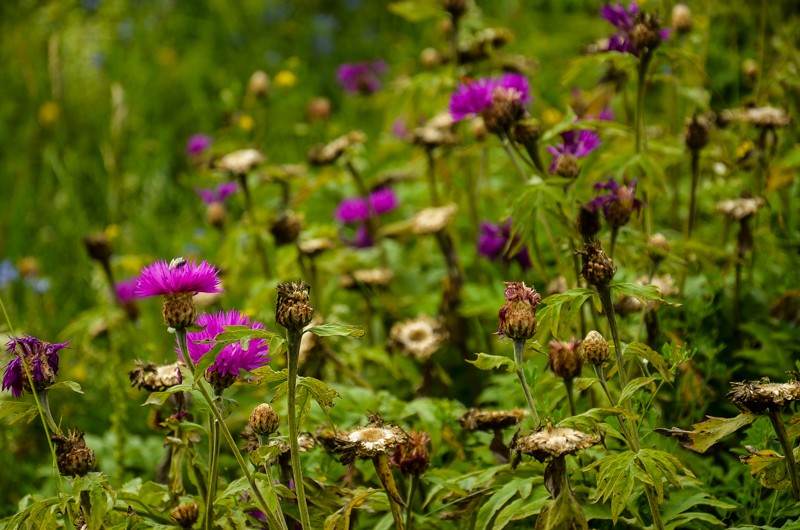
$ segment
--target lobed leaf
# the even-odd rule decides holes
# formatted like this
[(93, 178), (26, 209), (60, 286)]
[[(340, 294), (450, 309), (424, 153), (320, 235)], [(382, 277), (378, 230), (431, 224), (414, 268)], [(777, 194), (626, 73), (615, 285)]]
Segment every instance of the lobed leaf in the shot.
[(515, 373), (517, 368), (516, 362), (514, 360), (504, 356), (490, 355), (483, 353), (477, 353), (477, 358), (474, 360), (465, 360), (477, 368), (485, 371), (502, 368), (508, 373)]
[(654, 430), (661, 435), (678, 438), (683, 447), (699, 453), (703, 453), (720, 440), (745, 426), (750, 424), (758, 418), (755, 414), (743, 413), (733, 418), (722, 418), (710, 417), (704, 422), (693, 424), (694, 431), (683, 430), (676, 428), (666, 429), (660, 428)]
[(356, 338), (360, 338), (364, 336), (365, 332), (363, 328), (359, 326), (331, 323), (328, 323), (314, 326), (304, 331), (304, 333), (312, 333), (318, 336), (324, 337), (333, 336), (351, 336)]

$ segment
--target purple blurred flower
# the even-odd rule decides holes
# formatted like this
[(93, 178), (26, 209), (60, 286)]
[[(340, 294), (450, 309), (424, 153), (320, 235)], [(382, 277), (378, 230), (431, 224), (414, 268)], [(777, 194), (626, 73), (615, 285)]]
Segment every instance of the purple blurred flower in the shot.
[(555, 146), (548, 147), (547, 150), (555, 157), (549, 169), (550, 174), (555, 172), (559, 159), (563, 156), (570, 155), (577, 159), (586, 156), (599, 146), (601, 142), (597, 134), (589, 130), (570, 130), (560, 134), (564, 143)]
[(20, 397), (24, 391), (31, 391), (25, 372), (25, 368), (29, 369), (35, 390), (43, 390), (55, 382), (59, 366), (59, 359), (58, 354), (60, 350), (67, 346), (70, 342), (51, 344), (30, 336), (26, 336), (18, 339), (12, 338), (7, 344), (5, 349), (16, 357), (6, 365), (2, 385), (2, 390), (10, 389), (13, 397)]
[(199, 292), (214, 293), (221, 292), (219, 274), (217, 269), (205, 261), (199, 264), (195, 260), (189, 261), (178, 258), (183, 261), (174, 260), (169, 265), (165, 260), (160, 260), (144, 268), (139, 276), (135, 292), (137, 296), (144, 297), (182, 293), (195, 293)]
[(346, 237), (342, 237), (345, 244), (354, 248), (369, 248), (374, 246), (374, 241), (370, 235), (366, 225), (362, 223), (358, 227), (355, 232), (354, 236), (350, 238)]
[(207, 189), (195, 188), (195, 192), (205, 204), (222, 203), (230, 196), (238, 190), (238, 184), (235, 182), (229, 182), (218, 185), (216, 189)]
[(398, 201), (397, 197), (392, 189), (387, 187), (381, 187), (372, 191), (369, 198), (370, 202), (375, 213), (379, 215), (394, 210), (398, 205)]
[[(605, 4), (601, 9), (601, 16), (618, 29), (617, 33), (609, 37), (608, 51), (615, 51), (623, 53), (629, 53), (638, 57), (639, 51), (633, 41), (632, 36), (632, 32), (636, 24), (639, 13), (639, 8), (636, 2), (631, 2), (627, 10), (621, 3), (611, 4)], [(669, 38), (669, 29), (664, 29), (659, 32), (662, 41)]]
[(511, 73), (495, 78), (482, 78), (466, 84), (459, 85), (451, 97), (449, 107), (451, 115), (456, 122), (472, 116), (478, 115), (489, 108), (492, 104), (499, 92), (511, 93), (516, 96), (520, 104), (525, 105), (531, 102), (530, 86), (526, 78), (520, 74)]
[(120, 303), (125, 304), (139, 298), (136, 292), (139, 278), (136, 277), (121, 281), (115, 283), (115, 290)]
[(618, 183), (615, 179), (611, 178), (607, 183), (597, 182), (594, 187), (598, 191), (605, 190), (609, 192), (590, 201), (587, 205), (589, 209), (596, 212), (602, 208), (606, 221), (614, 227), (618, 227), (627, 223), (633, 211), (638, 210), (644, 206), (644, 202), (635, 197), (637, 180), (633, 180), (629, 185), (623, 185)]
[(186, 149), (187, 154), (191, 156), (196, 156), (201, 154), (210, 147), (212, 143), (212, 139), (210, 136), (203, 134), (195, 134), (188, 139)]
[(353, 197), (342, 200), (336, 210), (335, 217), (338, 221), (346, 224), (365, 221), (370, 215), (370, 204), (374, 213), (378, 215), (389, 212), (396, 208), (399, 202), (393, 190), (387, 187), (381, 187), (372, 191), (369, 196), (369, 204), (364, 197)]
[(480, 254), (494, 261), (501, 257), (506, 264), (516, 260), (524, 270), (533, 267), (527, 246), (523, 246), (518, 250), (516, 254), (511, 254), (518, 245), (520, 240), (518, 235), (512, 236), (512, 228), (513, 220), (509, 218), (503, 225), (497, 225), (487, 222), (482, 222), (480, 226), (480, 231), (477, 244), (477, 249)]
[(387, 70), (385, 61), (374, 61), (372, 62), (362, 62), (341, 64), (337, 71), (337, 79), (346, 91), (351, 93), (368, 94), (374, 93), (381, 88), (381, 82), (380, 78)]
[[(187, 332), (187, 343), (189, 354), (193, 363), (197, 364), (203, 356), (213, 348), (214, 343), (202, 343), (202, 341), (213, 341), (221, 333), (225, 332), (224, 326), (247, 326), (255, 330), (264, 330), (264, 325), (257, 321), (253, 321), (234, 309), (227, 312), (223, 311), (215, 314), (202, 314), (198, 316), (196, 324), (204, 328), (201, 332)], [(225, 345), (218, 355), (214, 364), (208, 369), (221, 375), (231, 375), (238, 376), (242, 370), (251, 371), (267, 364), (270, 360), (268, 353), (269, 344), (265, 339), (258, 338), (249, 340), (248, 348), (244, 349), (240, 342)], [(176, 345), (176, 351), (180, 354), (180, 349)]]

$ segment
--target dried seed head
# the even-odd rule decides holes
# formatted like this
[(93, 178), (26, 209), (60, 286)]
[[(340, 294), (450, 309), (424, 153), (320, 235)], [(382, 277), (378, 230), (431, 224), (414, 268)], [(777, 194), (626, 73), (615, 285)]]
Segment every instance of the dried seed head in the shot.
[(588, 363), (596, 365), (601, 364), (610, 358), (609, 344), (599, 332), (595, 330), (591, 330), (586, 336), (582, 344), (582, 352), (583, 356)]
[(340, 461), (345, 464), (351, 464), (356, 458), (363, 459), (372, 458), (381, 454), (390, 454), (398, 444), (405, 443), (409, 435), (398, 426), (390, 423), (386, 423), (377, 415), (372, 415), (366, 427), (357, 429), (350, 432), (341, 432), (327, 435), (322, 437), (325, 446), (330, 451), (341, 454)]
[(440, 146), (453, 145), (458, 144), (458, 139), (454, 133), (455, 121), (449, 112), (437, 114), (430, 119), (421, 127), (415, 128), (408, 133), (407, 138), (414, 144), (430, 149)]
[(579, 232), (585, 241), (593, 240), (596, 235), (600, 231), (601, 227), (599, 210), (593, 209), (581, 204), (576, 221), (576, 225)]
[(84, 439), (85, 433), (73, 430), (69, 432), (69, 436), (66, 437), (59, 433), (54, 433), (51, 438), (55, 444), (55, 449), (59, 471), (64, 476), (84, 476), (95, 466), (95, 456), (94, 451), (87, 447)]
[(791, 122), (791, 118), (784, 109), (768, 106), (764, 107), (750, 107), (724, 110), (719, 117), (723, 123), (733, 121), (737, 121), (747, 123), (764, 128), (780, 128), (788, 126)]
[(742, 411), (762, 414), (770, 410), (780, 410), (787, 406), (791, 401), (800, 400), (800, 382), (796, 380), (789, 381), (785, 383), (771, 383), (769, 379), (765, 378), (760, 381), (738, 382), (731, 383), (732, 389), (726, 397)]
[(134, 362), (135, 369), (129, 372), (129, 378), (132, 387), (144, 389), (152, 392), (163, 391), (171, 387), (182, 383), (182, 376), (179, 363), (175, 363), (159, 366), (151, 362), (145, 363), (136, 359)]
[(90, 257), (95, 260), (101, 263), (107, 264), (112, 254), (112, 249), (108, 239), (104, 233), (99, 233), (95, 234), (87, 235), (84, 239), (85, 246)]
[(526, 340), (534, 336), (536, 328), (536, 308), (542, 297), (533, 289), (526, 286), (524, 282), (506, 282), (506, 288), (505, 292), (506, 304), (498, 311), (499, 325), (498, 334), (516, 340)]
[(415, 214), (411, 221), (411, 229), (412, 233), (419, 235), (435, 233), (445, 228), (453, 219), (458, 209), (457, 204), (450, 204), (445, 206), (425, 209)]
[(266, 403), (262, 403), (255, 408), (251, 414), (249, 420), (249, 425), (256, 434), (263, 436), (268, 436), (274, 433), (278, 430), (280, 423), (280, 419), (273, 407)]
[(692, 18), (691, 11), (687, 5), (683, 4), (675, 4), (672, 10), (671, 17), (671, 26), (677, 33), (682, 34), (690, 32), (692, 28)]
[(458, 421), (466, 431), (493, 431), (516, 426), (526, 417), (527, 412), (521, 409), (515, 409), (508, 411), (503, 410), (495, 411), (477, 409), (473, 408), (460, 417)]
[(294, 243), (299, 236), (304, 224), (304, 216), (288, 210), (280, 215), (277, 220), (275, 220), (270, 228), (271, 233), (275, 239), (275, 244), (278, 246)]
[(229, 172), (238, 175), (245, 175), (257, 167), (265, 162), (266, 158), (261, 152), (255, 149), (244, 149), (235, 151), (224, 156), (216, 163), (216, 167), (221, 170)]
[(190, 502), (179, 505), (172, 509), (169, 513), (170, 518), (176, 523), (176, 525), (184, 529), (191, 529), (199, 517), (199, 508), (197, 504), (193, 502)]
[(194, 293), (190, 292), (179, 292), (177, 293), (170, 293), (165, 295), (162, 307), (162, 314), (165, 324), (169, 327), (176, 329), (183, 329), (192, 326), (197, 318), (197, 313), (193, 298)]
[(256, 70), (251, 76), (248, 83), (248, 93), (255, 97), (262, 97), (266, 95), (270, 88), (270, 79), (268, 74), (261, 70)]
[(647, 254), (653, 262), (659, 263), (667, 256), (670, 250), (670, 244), (664, 235), (660, 233), (654, 233), (647, 243)]
[(558, 157), (555, 169), (555, 173), (559, 176), (572, 180), (578, 177), (580, 170), (577, 159), (574, 155), (569, 154), (565, 154)]
[(206, 217), (209, 224), (217, 229), (221, 229), (224, 225), (227, 218), (227, 209), (223, 202), (215, 201), (206, 205)]
[(347, 289), (359, 288), (363, 286), (379, 288), (388, 287), (394, 275), (391, 269), (385, 268), (376, 268), (374, 269), (361, 269), (345, 275), (340, 278), (340, 285)]
[(633, 28), (630, 33), (631, 39), (636, 49), (651, 52), (657, 48), (662, 42), (660, 23), (658, 15), (653, 13), (639, 12), (636, 18)]
[(430, 456), (429, 452), (430, 440), (430, 435), (426, 432), (409, 431), (409, 437), (403, 442), (398, 444), (392, 456), (391, 461), (395, 466), (399, 467), (402, 473), (407, 476), (419, 476), (425, 472), (430, 465)]
[(325, 165), (333, 163), (352, 146), (359, 144), (363, 144), (367, 138), (365, 134), (361, 131), (356, 130), (335, 139), (327, 144), (322, 144), (312, 147), (307, 156), (309, 161), (313, 165)]
[(296, 281), (279, 284), (277, 288), (278, 293), (276, 311), (276, 322), (280, 325), (288, 329), (300, 331), (312, 320), (314, 311), (309, 302), (310, 285), (301, 280)]
[(554, 428), (549, 424), (538, 431), (521, 437), (515, 436), (510, 445), (510, 449), (519, 453), (533, 456), (539, 461), (543, 461), (550, 456), (557, 457), (576, 453), (600, 442), (600, 437), (594, 434), (590, 434), (568, 428)]
[(767, 203), (762, 197), (746, 197), (744, 198), (734, 199), (722, 201), (716, 204), (715, 211), (729, 217), (730, 219), (739, 221), (753, 216)]
[(581, 354), (579, 350), (581, 342), (573, 337), (569, 342), (559, 341), (551, 341), (549, 344), (549, 357), (548, 364), (555, 375), (566, 381), (571, 380), (579, 376), (581, 372), (582, 362)]
[(330, 118), (332, 111), (332, 103), (328, 98), (322, 97), (316, 97), (309, 102), (306, 109), (306, 117), (309, 122), (315, 122), (326, 121)]
[(447, 337), (447, 333), (441, 321), (427, 316), (419, 316), (419, 317), (394, 324), (390, 332), (389, 344), (390, 349), (398, 351), (403, 354), (421, 361), (427, 360), (443, 346)]
[(694, 115), (694, 116), (686, 121), (686, 125), (684, 134), (685, 142), (688, 148), (693, 151), (699, 151), (707, 145), (709, 137), (709, 132), (710, 124), (707, 119), (701, 116)]
[(586, 243), (585, 249), (581, 251), (577, 251), (582, 257), (582, 274), (588, 283), (596, 287), (603, 287), (608, 285), (611, 281), (616, 273), (616, 267), (613, 262), (606, 254), (598, 241)]
[(334, 247), (332, 240), (325, 238), (314, 238), (301, 241), (298, 242), (298, 249), (304, 254), (311, 257), (321, 254), (321, 253)]

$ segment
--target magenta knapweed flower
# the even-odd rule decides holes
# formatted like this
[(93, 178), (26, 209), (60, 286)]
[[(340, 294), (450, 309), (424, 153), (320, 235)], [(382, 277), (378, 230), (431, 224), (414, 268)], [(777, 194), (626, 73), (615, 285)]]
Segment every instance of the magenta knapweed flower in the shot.
[(121, 281), (115, 283), (115, 290), (120, 303), (125, 304), (139, 298), (139, 297), (136, 293), (139, 277), (136, 277)]
[[(202, 341), (216, 340), (217, 335), (225, 331), (224, 326), (247, 326), (255, 330), (264, 329), (264, 325), (257, 321), (253, 321), (248, 317), (235, 310), (213, 314), (202, 314), (197, 317), (196, 324), (204, 328), (201, 332), (187, 332), (187, 343), (189, 354), (193, 363), (197, 364), (203, 356), (213, 348), (214, 343), (202, 343)], [(267, 356), (269, 345), (265, 339), (251, 339), (248, 344), (248, 348), (244, 349), (240, 342), (229, 344), (224, 346), (209, 370), (222, 375), (238, 376), (242, 370), (250, 371), (266, 365), (271, 359)], [(180, 355), (180, 350), (176, 346), (176, 350)]]
[(139, 276), (135, 294), (141, 297), (176, 294), (181, 293), (191, 293), (195, 294), (199, 292), (212, 293), (221, 292), (219, 274), (216, 268), (205, 261), (197, 265), (196, 260), (188, 261), (182, 258), (177, 258), (170, 263), (160, 260), (144, 268)]
[(195, 188), (195, 192), (205, 204), (222, 203), (230, 196), (238, 190), (238, 184), (235, 182), (227, 182), (217, 186), (216, 189), (207, 189)]
[(372, 94), (381, 88), (381, 81), (380, 77), (387, 71), (386, 63), (382, 61), (374, 61), (372, 62), (362, 62), (341, 64), (337, 71), (337, 80), (348, 93)]
[[(617, 28), (617, 32), (609, 38), (607, 51), (615, 51), (623, 53), (629, 53), (638, 57), (640, 51), (637, 47), (633, 40), (632, 33), (637, 22), (637, 18), (640, 12), (639, 7), (636, 2), (631, 2), (627, 10), (621, 3), (611, 4), (605, 4), (601, 9), (601, 16)], [(669, 38), (669, 29), (659, 30), (659, 36), (662, 41)]]
[(26, 336), (21, 338), (12, 338), (6, 345), (7, 351), (15, 355), (5, 368), (2, 384), (2, 390), (10, 389), (13, 397), (20, 397), (24, 391), (32, 391), (24, 369), (29, 370), (35, 390), (40, 391), (55, 383), (59, 365), (58, 352), (70, 343), (70, 342), (51, 344), (31, 336)]
[(397, 207), (399, 202), (397, 197), (393, 190), (387, 187), (381, 187), (372, 191), (369, 198), (373, 211), (378, 215), (392, 211)]
[(589, 130), (570, 130), (560, 134), (564, 143), (554, 146), (548, 147), (547, 150), (555, 157), (549, 169), (550, 174), (555, 172), (560, 158), (568, 155), (578, 159), (586, 156), (599, 146), (601, 142), (597, 134)]
[(449, 107), (451, 115), (456, 122), (474, 116), (479, 115), (491, 107), (500, 94), (510, 94), (517, 100), (520, 105), (527, 105), (531, 102), (530, 86), (526, 78), (520, 74), (511, 73), (495, 78), (482, 78), (465, 84), (459, 85), (451, 97)]
[(478, 238), (477, 247), (478, 253), (494, 261), (500, 258), (507, 264), (513, 261), (517, 261), (524, 270), (533, 267), (527, 246), (523, 246), (514, 254), (510, 253), (515, 249), (519, 242), (519, 237), (511, 234), (513, 220), (509, 219), (502, 225), (497, 225), (487, 222), (482, 222), (480, 226), (480, 232)]
[(602, 209), (606, 220), (613, 227), (619, 227), (627, 223), (633, 211), (638, 210), (644, 206), (644, 202), (635, 197), (637, 180), (633, 180), (629, 185), (619, 184), (615, 179), (611, 178), (607, 183), (599, 182), (594, 185), (596, 191), (605, 190), (609, 192), (605, 195), (599, 196), (594, 199), (587, 204), (588, 208), (595, 212)]
[(204, 134), (195, 134), (188, 139), (186, 149), (187, 154), (191, 156), (196, 156), (201, 154), (211, 146), (212, 142), (212, 138)]
[(362, 197), (353, 197), (342, 200), (336, 210), (335, 217), (338, 221), (346, 224), (365, 221), (370, 215), (370, 205), (373, 212), (378, 215), (392, 211), (398, 206), (399, 201), (394, 191), (387, 187), (380, 187), (370, 193), (368, 200)]

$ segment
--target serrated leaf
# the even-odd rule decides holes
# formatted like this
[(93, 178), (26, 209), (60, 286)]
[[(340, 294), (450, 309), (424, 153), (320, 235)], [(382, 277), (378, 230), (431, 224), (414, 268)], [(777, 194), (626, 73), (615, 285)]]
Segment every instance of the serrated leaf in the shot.
[(591, 386), (596, 383), (600, 381), (595, 378), (588, 378), (578, 377), (573, 380), (573, 389), (578, 392), (581, 392), (591, 387)]
[(152, 405), (161, 406), (173, 394), (177, 392), (188, 392), (192, 390), (192, 385), (188, 383), (184, 383), (182, 384), (171, 387), (165, 391), (153, 392), (148, 396), (148, 399), (141, 406)]
[(683, 447), (699, 453), (703, 453), (720, 440), (747, 425), (751, 424), (758, 418), (755, 414), (743, 413), (733, 418), (724, 418), (710, 417), (704, 422), (693, 424), (693, 431), (682, 430), (677, 428), (666, 429), (660, 428), (655, 430), (658, 434), (677, 438)]
[(257, 449), (249, 453), (249, 461), (257, 468), (265, 464), (268, 464), (272, 462), (282, 453), (280, 444), (269, 444), (261, 446)]
[(791, 440), (797, 438), (800, 434), (800, 413), (790, 418), (786, 423), (786, 429), (787, 437)]
[(200, 358), (196, 365), (195, 372), (198, 374), (205, 374), (208, 368), (214, 363), (224, 347), (227, 345), (218, 343), (217, 343), (206, 353)]
[(774, 489), (781, 490), (791, 488), (791, 479), (788, 470), (788, 465), (784, 456), (772, 450), (758, 450), (748, 446), (748, 451), (750, 454), (739, 457), (741, 462), (751, 467), (751, 476), (758, 477), (761, 485), (769, 489)]
[(332, 421), (329, 415), (330, 410), (334, 405), (333, 400), (341, 395), (334, 389), (329, 388), (323, 381), (310, 377), (300, 377), (297, 381), (298, 387), (306, 387), (311, 393), (314, 399), (319, 405), (331, 425)]
[(477, 353), (477, 358), (474, 360), (465, 360), (477, 368), (485, 371), (502, 368), (508, 373), (515, 373), (517, 368), (515, 361), (507, 357), (502, 356), (490, 355), (483, 353)]
[(573, 416), (567, 417), (556, 425), (560, 428), (566, 427), (582, 429), (592, 431), (596, 429), (607, 417), (624, 415), (626, 413), (625, 409), (618, 407), (610, 408), (593, 408), (583, 413)]
[(258, 377), (257, 384), (267, 384), (287, 381), (288, 377), (288, 369), (284, 368), (276, 373), (270, 366), (264, 366), (253, 371), (252, 373)]
[(301, 427), (310, 409), (313, 400), (311, 392), (307, 386), (298, 386), (296, 393), (296, 407), (297, 423), (298, 427)]
[(316, 326), (314, 326), (304, 331), (304, 333), (312, 333), (318, 336), (324, 337), (333, 336), (349, 336), (357, 338), (362, 338), (365, 334), (363, 327), (352, 325), (347, 325), (332, 323), (327, 323)]
[(670, 302), (662, 298), (660, 290), (654, 285), (643, 285), (636, 283), (619, 282), (611, 285), (612, 294), (619, 294), (631, 297), (636, 298), (646, 306), (648, 301), (653, 301), (670, 306), (679, 306), (680, 304)]
[(529, 497), (516, 499), (508, 504), (498, 513), (492, 526), (493, 530), (500, 530), (513, 521), (521, 521), (539, 513), (543, 507), (549, 500), (549, 495), (544, 487), (538, 485)]
[(506, 484), (493, 493), (482, 505), (479, 511), (475, 525), (476, 530), (484, 530), (488, 528), (496, 513), (504, 506), (506, 502), (519, 493), (523, 487), (530, 493), (531, 483), (529, 479), (522, 480), (518, 479)]
[(63, 388), (65, 388), (79, 394), (83, 394), (84, 393), (80, 384), (74, 381), (60, 381), (48, 387), (48, 390)]
[(612, 521), (616, 524), (617, 520), (627, 505), (634, 488), (635, 481), (650, 483), (650, 479), (636, 463), (637, 454), (629, 450), (619, 454), (607, 456), (583, 469), (586, 470), (597, 468), (597, 488), (593, 502), (601, 501), (605, 502), (611, 497)]
[(540, 328), (544, 329), (549, 331), (554, 338), (561, 338), (560, 328), (569, 326), (573, 322), (575, 317), (583, 304), (594, 295), (594, 291), (588, 289), (576, 288), (561, 294), (556, 294), (546, 298), (540, 303), (542, 304), (537, 313), (537, 318)]
[(9, 418), (9, 424), (13, 424), (20, 420), (25, 419), (28, 424), (38, 415), (38, 410), (35, 403), (25, 401), (11, 400), (7, 400), (5, 401), (0, 401), (0, 418), (7, 417)]
[(634, 395), (635, 395), (638, 390), (654, 382), (656, 378), (648, 377), (639, 377), (641, 378), (636, 378), (628, 382), (628, 383), (622, 391), (617, 405), (619, 406), (624, 403)]
[(236, 495), (250, 488), (250, 485), (247, 477), (241, 477), (228, 484), (228, 486), (222, 493), (218, 495), (217, 499), (223, 498), (231, 496)]
[(363, 505), (371, 496), (380, 493), (384, 493), (380, 490), (372, 489), (368, 489), (357, 494), (343, 507), (340, 510), (326, 518), (324, 524), (324, 530), (330, 530), (349, 529), (353, 510)]
[(624, 349), (624, 355), (633, 355), (639, 359), (646, 359), (650, 366), (656, 369), (664, 380), (671, 383), (673, 379), (673, 375), (670, 370), (665, 359), (658, 353), (645, 344), (638, 342), (634, 342), (627, 345)]

